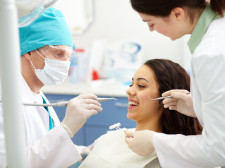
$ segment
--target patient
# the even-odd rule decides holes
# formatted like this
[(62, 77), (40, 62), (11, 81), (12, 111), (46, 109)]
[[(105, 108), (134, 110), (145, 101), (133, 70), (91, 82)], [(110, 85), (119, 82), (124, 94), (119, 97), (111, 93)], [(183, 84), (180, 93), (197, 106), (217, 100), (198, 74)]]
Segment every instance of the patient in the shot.
[[(163, 108), (162, 100), (150, 100), (149, 97), (154, 98), (160, 97), (163, 92), (173, 89), (181, 89), (190, 90), (190, 79), (187, 73), (180, 65), (169, 60), (161, 59), (148, 60), (140, 69), (138, 69), (132, 79), (132, 83), (127, 92), (129, 104), (128, 109), (127, 118), (137, 122), (136, 130), (145, 130), (145, 129), (168, 134), (177, 134), (192, 135), (201, 134), (202, 128), (197, 119), (185, 116), (175, 111)], [(141, 167), (146, 168), (159, 168), (161, 167), (155, 153), (151, 154), (150, 156), (144, 157), (138, 155), (130, 150), (125, 142), (125, 138), (124, 135), (117, 131), (113, 131), (103, 135), (94, 142), (94, 148), (80, 166), (80, 168), (87, 167), (102, 167), (113, 168), (117, 167), (126, 168), (126, 167), (133, 168)]]

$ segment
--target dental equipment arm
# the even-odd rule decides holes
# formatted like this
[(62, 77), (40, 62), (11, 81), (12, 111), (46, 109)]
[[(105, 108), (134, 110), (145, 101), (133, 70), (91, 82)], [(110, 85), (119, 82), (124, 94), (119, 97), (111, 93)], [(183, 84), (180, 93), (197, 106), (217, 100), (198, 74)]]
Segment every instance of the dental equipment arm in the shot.
[[(7, 166), (13, 168), (22, 167), (26, 167), (25, 141), (24, 134), (24, 128), (22, 114), (23, 109), (21, 99), (21, 93), (19, 85), (20, 81), (19, 77), (20, 69), (20, 55), (18, 31), (18, 21), (20, 17), (17, 14), (17, 10), (21, 12), (21, 7), (28, 7), (29, 12), (22, 16), (27, 16), (31, 14), (35, 8), (28, 5), (35, 3), (40, 5), (44, 4), (45, 0), (24, 0), (24, 2), (27, 2), (25, 6), (16, 6), (16, 2), (22, 2), (22, 0), (0, 0), (0, 4), (1, 8), (0, 13), (0, 26), (1, 24), (0, 33), (0, 50), (1, 54), (0, 59), (1, 87), (2, 85), (3, 104), (4, 127), (6, 146)], [(45, 3), (45, 5), (50, 5), (50, 3)], [(7, 55), (7, 57), (4, 56)]]

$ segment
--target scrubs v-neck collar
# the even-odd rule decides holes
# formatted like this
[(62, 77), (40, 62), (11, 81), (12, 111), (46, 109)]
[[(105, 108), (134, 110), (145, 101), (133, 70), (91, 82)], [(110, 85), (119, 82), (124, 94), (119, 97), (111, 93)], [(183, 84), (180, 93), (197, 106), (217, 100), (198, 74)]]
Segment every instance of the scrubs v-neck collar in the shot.
[(207, 5), (207, 6), (202, 13), (196, 25), (188, 42), (188, 46), (192, 54), (200, 43), (208, 28), (212, 21), (216, 19), (220, 18), (220, 16), (216, 14), (216, 13), (212, 11), (210, 5)]

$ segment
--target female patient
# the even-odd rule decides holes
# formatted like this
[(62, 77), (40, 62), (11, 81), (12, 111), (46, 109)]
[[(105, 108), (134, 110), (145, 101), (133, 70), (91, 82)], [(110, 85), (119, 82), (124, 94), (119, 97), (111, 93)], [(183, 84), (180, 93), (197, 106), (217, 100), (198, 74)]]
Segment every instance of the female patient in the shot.
[[(137, 122), (136, 130), (150, 130), (170, 134), (174, 134), (195, 135), (201, 133), (202, 128), (197, 119), (185, 116), (175, 111), (163, 108), (162, 100), (151, 100), (151, 98), (156, 98), (166, 91), (173, 89), (181, 89), (190, 90), (190, 78), (184, 69), (179, 65), (169, 60), (161, 59), (148, 60), (140, 69), (138, 69), (132, 79), (132, 83), (127, 91), (129, 104), (128, 109), (127, 118)], [(86, 167), (102, 167), (113, 168), (117, 167), (126, 168), (126, 167), (133, 168), (141, 167), (148, 168), (156, 168), (160, 167), (157, 157), (155, 153), (151, 154), (151, 156), (143, 157), (140, 156), (130, 150), (125, 142), (125, 137), (121, 132), (113, 131), (106, 134), (97, 139), (94, 143), (94, 148), (80, 166), (81, 168)]]

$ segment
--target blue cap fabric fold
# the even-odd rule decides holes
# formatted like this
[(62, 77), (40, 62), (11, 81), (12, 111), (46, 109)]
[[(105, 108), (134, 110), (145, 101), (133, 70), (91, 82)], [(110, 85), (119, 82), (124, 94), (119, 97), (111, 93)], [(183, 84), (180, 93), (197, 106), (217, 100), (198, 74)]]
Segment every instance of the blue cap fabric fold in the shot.
[(73, 41), (72, 36), (69, 29), (64, 16), (60, 11), (52, 7), (47, 9), (34, 21), (34, 22), (29, 25), (28, 26), (19, 28), (20, 38), (20, 42), (21, 56), (28, 52), (35, 50), (42, 47), (46, 45), (64, 45), (73, 47)]

